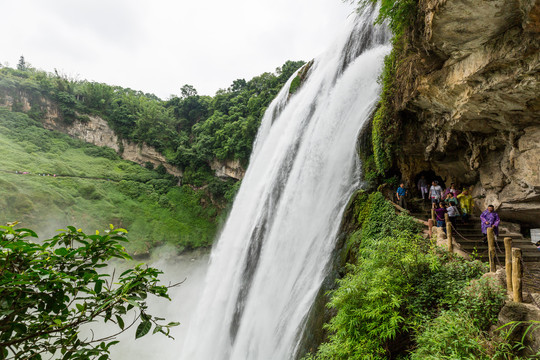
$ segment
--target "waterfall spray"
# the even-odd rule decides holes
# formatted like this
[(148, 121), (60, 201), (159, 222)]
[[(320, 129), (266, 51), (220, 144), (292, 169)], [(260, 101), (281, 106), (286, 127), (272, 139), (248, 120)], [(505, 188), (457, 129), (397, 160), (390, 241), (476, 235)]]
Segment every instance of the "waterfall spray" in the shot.
[(289, 95), (290, 79), (266, 112), (261, 125), (249, 166), (226, 224), (213, 250), (204, 289), (181, 356), (182, 360), (245, 360), (290, 359), (295, 356), (308, 312), (325, 276), (343, 212), (349, 198), (359, 184), (359, 169), (355, 146), (358, 133), (373, 111), (380, 91), (377, 78), (381, 70), (384, 57), (390, 50), (388, 33), (384, 27), (373, 25), (376, 15), (376, 9), (368, 8), (351, 22), (348, 31), (326, 52), (315, 60), (309, 70), (305, 81), (294, 95)]

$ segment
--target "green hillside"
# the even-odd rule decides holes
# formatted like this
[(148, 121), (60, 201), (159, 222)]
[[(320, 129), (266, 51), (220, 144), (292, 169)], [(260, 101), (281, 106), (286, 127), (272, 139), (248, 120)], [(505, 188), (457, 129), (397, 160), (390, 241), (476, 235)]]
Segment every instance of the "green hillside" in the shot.
[(69, 124), (77, 119), (83, 121), (88, 119), (88, 113), (104, 118), (119, 137), (137, 143), (146, 143), (159, 151), (166, 157), (168, 162), (185, 170), (185, 182), (200, 186), (202, 182), (207, 184), (212, 174), (208, 164), (215, 159), (222, 160), (238, 160), (247, 165), (256, 133), (265, 110), (289, 78), (305, 62), (299, 61), (287, 61), (273, 73), (264, 73), (249, 80), (237, 79), (228, 88), (219, 90), (213, 97), (199, 95), (195, 88), (187, 84), (179, 88), (180, 94), (164, 101), (154, 95), (126, 88), (100, 83), (70, 79), (57, 73), (47, 73), (33, 68), (24, 62), (15, 69), (0, 66), (0, 99), (11, 98), (13, 111), (22, 111), (26, 105), (30, 108), (27, 112), (33, 119), (42, 120), (46, 114), (48, 103), (54, 103), (64, 124)]
[(150, 247), (165, 243), (174, 244), (178, 249), (209, 245), (215, 233), (217, 210), (213, 205), (200, 206), (201, 200), (205, 195), (200, 191), (194, 191), (188, 186), (178, 187), (176, 177), (147, 169), (131, 162), (122, 160), (113, 150), (94, 146), (72, 138), (66, 135), (46, 130), (36, 121), (23, 114), (0, 108), (0, 222), (21, 221), (23, 226), (35, 229), (43, 236), (69, 224), (82, 228), (88, 232), (107, 227), (109, 223), (129, 229), (131, 242), (127, 249), (133, 252), (143, 251)]
[[(229, 88), (218, 91), (214, 97), (199, 95), (193, 86), (185, 85), (179, 89), (181, 94), (164, 101), (152, 94), (100, 83), (71, 79), (57, 73), (49, 73), (33, 68), (23, 60), (15, 69), (0, 66), (0, 104), (7, 104), (12, 111), (0, 107), (0, 214), (0, 222), (19, 221), (45, 236), (69, 224), (82, 228), (87, 232), (107, 227), (109, 223), (129, 230), (132, 243), (127, 250), (141, 252), (160, 244), (171, 243), (180, 249), (211, 245), (219, 221), (239, 185), (238, 181), (218, 179), (208, 164), (215, 160), (238, 160), (247, 167), (253, 141), (266, 108), (287, 80), (304, 62), (288, 61), (274, 73), (264, 73), (249, 80), (237, 79)], [(104, 118), (119, 137), (139, 144), (146, 143), (162, 153), (169, 163), (183, 170), (182, 187), (177, 186), (179, 180), (168, 174), (162, 165), (154, 171), (121, 159), (113, 150), (90, 145), (61, 134), (45, 130), (41, 124), (52, 112), (67, 126), (77, 120), (85, 122), (90, 114)]]

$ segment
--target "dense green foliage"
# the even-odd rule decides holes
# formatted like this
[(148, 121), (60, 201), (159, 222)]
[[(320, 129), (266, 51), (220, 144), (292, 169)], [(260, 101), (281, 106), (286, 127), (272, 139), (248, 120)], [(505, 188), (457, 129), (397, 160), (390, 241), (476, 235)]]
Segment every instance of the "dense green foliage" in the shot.
[[(31, 108), (29, 115), (38, 120), (46, 111), (46, 99), (50, 99), (57, 103), (64, 121), (69, 123), (76, 119), (83, 121), (88, 118), (84, 114), (99, 115), (108, 121), (110, 125), (121, 138), (131, 140), (138, 143), (144, 142), (154, 147), (165, 155), (170, 163), (183, 167), (189, 167), (194, 171), (198, 171), (214, 159), (237, 159), (246, 164), (249, 158), (253, 141), (261, 119), (266, 108), (287, 80), (304, 62), (298, 61), (287, 61), (284, 65), (276, 70), (276, 74), (265, 73), (250, 80), (238, 79), (227, 89), (219, 90), (214, 97), (198, 95), (196, 89), (188, 84), (181, 87), (181, 96), (164, 101), (151, 94), (94, 82), (72, 80), (58, 74), (50, 74), (25, 66), (24, 70), (7, 68), (0, 69), (0, 96), (22, 94), (29, 100)], [(13, 105), (15, 112), (23, 108), (23, 98), (15, 96)]]
[(379, 14), (377, 19), (377, 23), (387, 23), (394, 36), (396, 38), (401, 36), (409, 25), (415, 12), (418, 1), (416, 0), (358, 0), (357, 2), (360, 8), (374, 4), (379, 4), (380, 6)]
[(265, 73), (248, 81), (241, 79), (237, 80), (226, 90), (219, 90), (213, 98), (201, 97), (197, 95), (179, 98), (173, 98), (167, 102), (166, 106), (171, 109), (186, 125), (180, 128), (180, 142), (175, 155), (175, 161), (180, 165), (185, 167), (190, 166), (195, 167), (202, 163), (208, 162), (215, 158), (220, 160), (233, 159), (239, 160), (246, 165), (251, 153), (252, 144), (262, 117), (267, 107), (291, 75), (304, 63), (288, 61), (281, 67), (277, 69), (277, 75)]
[(168, 162), (184, 170), (183, 183), (199, 188), (204, 187), (214, 202), (224, 203), (235, 187), (235, 181), (216, 178), (209, 165), (214, 161), (237, 160), (245, 167), (248, 162), (254, 139), (262, 117), (267, 107), (291, 75), (304, 63), (300, 61), (287, 61), (283, 66), (276, 69), (276, 74), (265, 73), (250, 80), (238, 79), (227, 89), (219, 90), (214, 97), (198, 95), (194, 86), (184, 85), (180, 90), (181, 95), (164, 101), (151, 94), (101, 83), (70, 79), (57, 73), (51, 74), (36, 70), (23, 61), (24, 65), (16, 69), (0, 68), (0, 103), (10, 98), (12, 102), (12, 111), (23, 112), (40, 122), (51, 109), (51, 104), (56, 106), (63, 121), (69, 124), (76, 120), (84, 122), (89, 120), (89, 116), (94, 115), (104, 118), (119, 137), (138, 143), (145, 143), (152, 146), (164, 155)]
[[(212, 204), (203, 190), (194, 190), (187, 185), (176, 187), (178, 180), (172, 176), (147, 169), (132, 162), (121, 160), (113, 150), (94, 146), (56, 132), (45, 130), (39, 122), (22, 113), (16, 113), (0, 108), (0, 150), (3, 155), (0, 162), (0, 218), (9, 221), (19, 220), (27, 227), (32, 227), (49, 236), (56, 229), (72, 222), (86, 230), (99, 228), (108, 223), (133, 230), (132, 241), (129, 245), (129, 251), (143, 251), (156, 245), (170, 243), (180, 248), (210, 245), (215, 232), (216, 226), (215, 222), (218, 211)], [(15, 171), (32, 173), (26, 175), (16, 174)], [(57, 176), (41, 176), (37, 174), (48, 174)], [(203, 208), (201, 201), (207, 203)]]
[(394, 148), (393, 143), (399, 130), (399, 124), (394, 112), (393, 103), (395, 92), (394, 86), (396, 73), (396, 57), (397, 51), (395, 46), (389, 55), (385, 56), (383, 71), (381, 75), (383, 88), (377, 109), (373, 117), (372, 124), (372, 135), (371, 133), (373, 157), (374, 163), (365, 165), (365, 169), (374, 169), (377, 174), (384, 174), (392, 165), (394, 157)]
[(80, 333), (83, 325), (99, 321), (117, 323), (120, 333), (138, 323), (135, 334), (136, 339), (145, 335), (154, 327), (154, 333), (159, 332), (169, 336), (169, 328), (179, 323), (164, 324), (162, 319), (149, 314), (146, 301), (148, 294), (169, 299), (167, 287), (159, 284), (159, 270), (141, 265), (128, 269), (118, 276), (101, 273), (112, 258), (130, 259), (122, 244), (127, 241), (125, 229), (114, 229), (112, 225), (102, 234), (88, 235), (70, 226), (51, 239), (35, 242), (28, 239), (37, 236), (31, 229), (15, 229), (13, 225), (0, 227), (0, 359), (39, 359), (52, 357), (66, 359), (108, 359), (109, 347), (118, 342), (114, 340), (115, 333), (105, 335)]
[[(484, 354), (493, 355), (485, 340), (488, 328), (496, 321), (497, 315), (504, 302), (504, 291), (486, 279), (477, 280), (487, 269), (487, 265), (479, 261), (467, 261), (460, 257), (451, 256), (443, 250), (434, 247), (429, 240), (418, 235), (419, 227), (407, 214), (396, 215), (393, 207), (379, 192), (369, 195), (359, 193), (352, 204), (358, 230), (352, 233), (349, 242), (356, 250), (352, 251), (355, 263), (350, 265), (347, 274), (339, 282), (339, 287), (331, 293), (330, 307), (336, 310), (336, 314), (326, 326), (330, 333), (329, 340), (321, 345), (317, 353), (306, 358), (311, 359), (383, 359), (400, 357), (446, 359), (476, 358), (477, 350)], [(457, 342), (455, 349), (442, 345), (439, 350), (434, 345), (446, 342)], [(460, 323), (464, 323), (461, 333), (455, 329)], [(454, 357), (446, 357), (445, 352), (453, 351)], [(442, 328), (441, 322), (448, 326)], [(453, 315), (452, 322), (447, 321)]]
[(370, 138), (373, 147), (365, 157), (372, 156), (372, 161), (364, 161), (363, 166), (365, 174), (372, 178), (382, 175), (392, 167), (396, 151), (395, 143), (398, 138), (400, 127), (400, 121), (397, 111), (397, 82), (399, 62), (405, 52), (406, 47), (405, 33), (412, 23), (417, 10), (417, 0), (359, 0), (358, 4), (360, 8), (374, 4), (381, 4), (377, 23), (387, 23), (393, 35), (393, 48), (390, 54), (386, 56), (383, 71), (379, 80), (383, 87), (380, 99), (371, 126), (372, 132)]
[(417, 338), (418, 345), (418, 349), (411, 354), (411, 359), (416, 360), (431, 360), (454, 359), (492, 359), (487, 354), (484, 347), (488, 342), (486, 334), (473, 324), (473, 319), (467, 314), (458, 310), (448, 310), (442, 312), (439, 317), (435, 318)]

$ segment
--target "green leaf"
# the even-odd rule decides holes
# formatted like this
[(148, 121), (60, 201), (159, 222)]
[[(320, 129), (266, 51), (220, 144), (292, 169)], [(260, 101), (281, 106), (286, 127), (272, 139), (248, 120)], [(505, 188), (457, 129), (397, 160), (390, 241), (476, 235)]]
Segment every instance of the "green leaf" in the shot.
[(109, 348), (109, 347), (119, 343), (119, 341), (111, 341), (111, 342), (107, 344), (106, 349), (107, 351)]
[(65, 248), (59, 248), (54, 251), (55, 254), (60, 256), (64, 256), (68, 253), (70, 252)]
[(23, 233), (27, 233), (29, 234), (24, 234), (24, 236), (29, 236), (27, 235), (34, 237), (34, 238), (38, 238), (37, 234), (32, 230), (30, 229), (24, 228), (20, 228), (16, 230), (22, 235)]
[(139, 304), (135, 301), (131, 299), (127, 299), (127, 301), (130, 305), (130, 307), (128, 307), (128, 311), (129, 310), (134, 307), (139, 307)]
[(101, 292), (102, 288), (103, 281), (99, 280), (97, 281), (96, 282), (94, 287), (94, 291), (98, 294)]
[(124, 326), (125, 326), (123, 319), (118, 315), (115, 315), (117, 320), (118, 326), (119, 324), (120, 329), (124, 330)]
[(135, 338), (137, 339), (145, 335), (150, 331), (151, 327), (151, 322), (149, 321), (142, 321), (137, 328)]
[(126, 270), (120, 274), (120, 277), (122, 277), (128, 274), (133, 272), (133, 269), (128, 269)]

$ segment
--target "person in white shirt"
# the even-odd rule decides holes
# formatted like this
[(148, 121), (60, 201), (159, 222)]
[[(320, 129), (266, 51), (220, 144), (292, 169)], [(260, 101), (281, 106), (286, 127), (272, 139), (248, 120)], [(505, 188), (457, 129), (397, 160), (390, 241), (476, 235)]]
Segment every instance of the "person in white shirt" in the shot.
[(457, 207), (454, 203), (449, 203), (449, 206), (447, 207), (447, 211), (449, 218), (450, 221), (454, 229), (455, 229), (457, 220), (460, 215), (459, 211)]
[(432, 202), (433, 203), (439, 203), (439, 202), (441, 199), (443, 190), (442, 190), (441, 186), (439, 186), (437, 181), (433, 181), (432, 184), (432, 185), (429, 190), (429, 195)]

